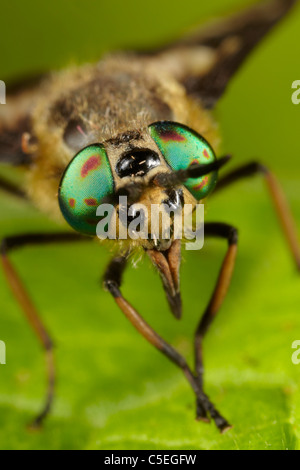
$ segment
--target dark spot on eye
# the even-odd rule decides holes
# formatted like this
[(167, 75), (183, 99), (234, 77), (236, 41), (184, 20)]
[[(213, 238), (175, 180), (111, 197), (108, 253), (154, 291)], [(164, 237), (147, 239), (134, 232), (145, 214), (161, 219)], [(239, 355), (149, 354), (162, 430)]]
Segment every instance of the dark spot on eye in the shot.
[(193, 186), (193, 190), (199, 191), (204, 188), (207, 183), (208, 183), (208, 178), (209, 180), (208, 176), (204, 176), (201, 182), (200, 183)]
[(119, 177), (122, 178), (128, 176), (143, 176), (147, 173), (153, 168), (160, 165), (160, 161), (159, 157), (157, 153), (150, 149), (135, 149), (125, 153), (118, 161), (116, 167), (116, 171)]
[(160, 132), (160, 138), (166, 142), (171, 141), (179, 142), (182, 142), (186, 140), (186, 138), (179, 133), (175, 131), (169, 130), (164, 131), (164, 130)]
[(81, 175), (82, 177), (86, 177), (90, 171), (97, 169), (101, 164), (101, 158), (97, 155), (93, 155), (84, 163), (81, 169)]
[(97, 204), (97, 200), (94, 198), (88, 198), (84, 200), (86, 204), (86, 205), (91, 206), (96, 206)]
[(75, 206), (75, 199), (71, 198), (69, 200), (69, 204), (71, 208), (74, 208)]
[(210, 157), (206, 149), (204, 149), (203, 154), (205, 158), (209, 159)]
[(79, 119), (71, 119), (65, 129), (63, 136), (63, 139), (67, 146), (73, 150), (77, 150), (83, 147), (86, 142), (86, 129), (84, 123)]

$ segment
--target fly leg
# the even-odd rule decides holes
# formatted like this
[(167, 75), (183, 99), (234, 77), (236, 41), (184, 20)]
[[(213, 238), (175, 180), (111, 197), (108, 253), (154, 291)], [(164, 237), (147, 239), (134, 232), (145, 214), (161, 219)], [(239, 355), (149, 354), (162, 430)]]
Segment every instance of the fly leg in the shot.
[(215, 408), (203, 391), (197, 378), (193, 373), (184, 358), (169, 344), (151, 328), (148, 324), (133, 307), (123, 296), (120, 291), (120, 287), (122, 279), (123, 272), (126, 266), (127, 260), (126, 256), (120, 256), (113, 259), (109, 265), (104, 276), (104, 282), (107, 289), (111, 293), (120, 309), (129, 320), (139, 333), (143, 335), (146, 340), (161, 352), (181, 370), (190, 384), (197, 398), (197, 401), (205, 414), (209, 414), (214, 420), (220, 431), (223, 431), (230, 426)]
[[(204, 228), (205, 236), (216, 237), (226, 239), (228, 242), (228, 249), (222, 264), (216, 284), (212, 295), (207, 307), (202, 316), (195, 333), (195, 368), (198, 384), (201, 390), (203, 389), (203, 375), (204, 371), (203, 362), (203, 354), (202, 345), (204, 337), (208, 329), (221, 306), (227, 293), (231, 280), (234, 268), (237, 250), (237, 230), (233, 227), (229, 225), (221, 223), (205, 223)], [(197, 419), (204, 420), (202, 404), (198, 399), (196, 404), (197, 410)], [(230, 427), (228, 423), (222, 430), (224, 431)]]
[(13, 183), (0, 176), (0, 190), (3, 191), (4, 191), (9, 194), (17, 197), (23, 199), (27, 199), (25, 192), (16, 185)]
[(242, 166), (230, 172), (226, 175), (220, 178), (215, 189), (213, 194), (237, 181), (241, 179), (259, 174), (263, 175), (277, 216), (290, 250), (292, 256), (298, 270), (300, 270), (300, 248), (295, 223), (289, 206), (280, 184), (272, 172), (266, 167), (258, 162), (252, 162)]
[(1, 258), (5, 276), (12, 291), (23, 311), (29, 323), (35, 332), (41, 343), (46, 355), (47, 385), (47, 390), (44, 404), (40, 412), (32, 423), (32, 427), (38, 428), (42, 423), (49, 412), (51, 408), (54, 394), (55, 378), (55, 369), (53, 351), (53, 343), (47, 330), (40, 318), (38, 313), (19, 276), (8, 256), (11, 251), (24, 246), (49, 244), (61, 242), (66, 243), (83, 240), (87, 240), (87, 238), (76, 234), (68, 233), (53, 233), (51, 234), (31, 234), (12, 236), (3, 239), (1, 245)]

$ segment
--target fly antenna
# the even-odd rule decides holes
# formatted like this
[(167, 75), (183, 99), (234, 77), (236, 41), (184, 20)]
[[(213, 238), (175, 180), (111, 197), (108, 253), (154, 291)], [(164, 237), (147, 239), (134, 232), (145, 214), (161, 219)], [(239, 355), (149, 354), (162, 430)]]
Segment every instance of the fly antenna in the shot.
[(231, 156), (227, 155), (211, 163), (205, 164), (193, 164), (185, 170), (178, 170), (171, 173), (160, 173), (155, 176), (153, 180), (153, 183), (158, 186), (166, 188), (171, 188), (175, 186), (183, 183), (190, 178), (198, 178), (219, 170), (222, 167), (230, 160)]

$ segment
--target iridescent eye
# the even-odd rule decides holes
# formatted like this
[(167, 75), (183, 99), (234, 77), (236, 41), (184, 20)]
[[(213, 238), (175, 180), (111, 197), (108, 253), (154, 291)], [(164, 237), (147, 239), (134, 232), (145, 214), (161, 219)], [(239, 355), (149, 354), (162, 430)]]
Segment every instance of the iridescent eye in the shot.
[(60, 184), (59, 193), (59, 203), (62, 214), (68, 223), (78, 232), (89, 235), (96, 235), (96, 226), (100, 219), (96, 217), (96, 211), (103, 198), (113, 193), (114, 187), (114, 182), (108, 158), (104, 148), (101, 145), (95, 144), (87, 147), (78, 153), (69, 164), (65, 171)]
[[(167, 162), (174, 171), (182, 169), (184, 170), (193, 164), (209, 164), (217, 159), (211, 147), (202, 136), (182, 124), (166, 121), (161, 121), (151, 124), (149, 127), (150, 134)], [(217, 172), (214, 172), (196, 179), (189, 178), (184, 184), (197, 201), (206, 197), (215, 187), (217, 180)]]

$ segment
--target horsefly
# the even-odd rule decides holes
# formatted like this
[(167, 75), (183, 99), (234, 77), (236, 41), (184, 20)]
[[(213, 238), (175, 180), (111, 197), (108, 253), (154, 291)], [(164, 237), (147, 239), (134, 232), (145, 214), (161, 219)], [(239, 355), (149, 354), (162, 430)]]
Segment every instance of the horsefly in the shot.
[[(181, 316), (180, 271), (181, 249), (189, 238), (174, 226), (184, 227), (182, 210), (188, 206), (191, 218), (189, 229), (197, 234), (198, 226), (193, 216), (209, 195), (224, 188), (242, 178), (260, 174), (265, 178), (268, 190), (295, 264), (300, 270), (300, 252), (292, 216), (279, 184), (271, 171), (259, 162), (251, 162), (219, 178), (219, 173), (229, 156), (218, 157), (219, 137), (211, 111), (224, 93), (232, 77), (255, 47), (264, 37), (289, 11), (296, 2), (292, 0), (264, 1), (227, 19), (203, 26), (195, 34), (156, 50), (118, 53), (107, 56), (96, 64), (72, 68), (37, 78), (6, 90), (6, 105), (0, 108), (0, 162), (23, 166), (26, 173), (26, 183), (24, 191), (4, 178), (0, 180), (1, 189), (13, 195), (26, 198), (39, 208), (65, 225), (68, 231), (56, 233), (30, 233), (6, 237), (1, 244), (2, 264), (8, 284), (43, 346), (46, 355), (48, 387), (43, 408), (33, 422), (33, 426), (40, 426), (51, 408), (54, 396), (55, 372), (52, 341), (9, 256), (12, 251), (22, 247), (43, 244), (80, 242), (98, 237), (101, 242), (114, 247), (115, 254), (104, 275), (104, 286), (133, 326), (183, 372), (195, 395), (197, 419), (206, 422), (212, 419), (221, 433), (230, 428), (229, 422), (221, 415), (203, 389), (202, 342), (228, 291), (236, 259), (238, 236), (237, 228), (225, 223), (204, 223), (205, 236), (224, 239), (228, 246), (211, 298), (196, 327), (194, 340), (195, 362), (193, 369), (177, 350), (156, 333), (121, 293), (121, 281), (124, 269), (134, 254), (139, 251), (147, 254), (160, 275), (171, 312), (178, 320)], [(158, 205), (161, 213), (168, 216), (163, 223), (159, 217), (153, 223), (153, 205)]]

